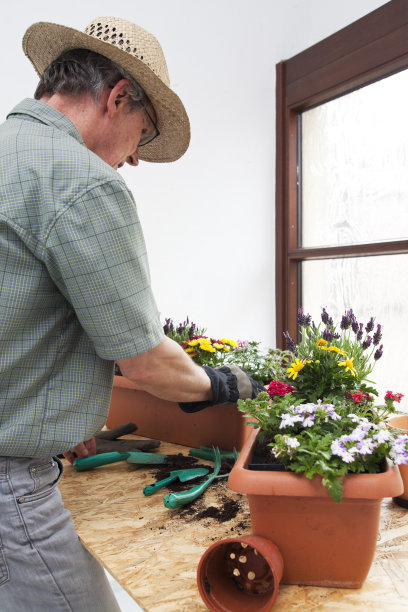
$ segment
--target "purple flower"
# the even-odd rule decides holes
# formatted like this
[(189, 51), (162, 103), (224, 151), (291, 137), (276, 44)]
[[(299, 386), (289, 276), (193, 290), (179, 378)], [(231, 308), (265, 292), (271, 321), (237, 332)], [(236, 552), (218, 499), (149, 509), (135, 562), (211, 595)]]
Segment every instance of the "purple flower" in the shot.
[(287, 331), (282, 334), (284, 335), (286, 342), (286, 346), (287, 350), (292, 351), (290, 352), (296, 353), (296, 345), (294, 341), (291, 337), (288, 331)]
[(356, 318), (355, 317), (353, 313), (353, 316), (351, 320), (351, 326), (354, 333), (357, 334), (359, 331), (359, 325)]
[(380, 345), (380, 346), (376, 351), (374, 354), (374, 360), (378, 360), (382, 357), (383, 351), (383, 345)]
[(363, 323), (360, 323), (359, 325), (359, 329), (357, 333), (357, 340), (361, 341), (363, 334)]
[(322, 335), (323, 339), (327, 341), (328, 342), (332, 341), (334, 336), (333, 331), (328, 327), (326, 327)]
[(321, 318), (323, 323), (326, 325), (333, 326), (333, 319), (330, 317), (325, 308), (322, 308)]
[(371, 336), (368, 335), (364, 341), (363, 340), (362, 346), (363, 350), (364, 350), (368, 349), (372, 342), (372, 340)]
[(303, 309), (299, 307), (297, 317), (298, 324), (302, 327), (306, 327), (310, 325), (311, 321), (311, 315), (309, 314), (304, 314)]
[(165, 321), (165, 323), (163, 327), (164, 333), (166, 335), (168, 335), (169, 332), (173, 332), (174, 330), (174, 326), (173, 322), (171, 318), (166, 318)]
[(374, 329), (374, 319), (375, 318), (371, 317), (365, 328), (366, 332), (369, 333)]
[(373, 335), (373, 343), (374, 345), (378, 345), (382, 337), (381, 328), (383, 327), (379, 324), (378, 323), (376, 332)]
[(350, 463), (354, 461), (354, 456), (353, 452), (356, 449), (349, 449), (345, 446), (343, 438), (346, 436), (343, 436), (338, 440), (333, 441), (331, 445), (331, 450), (334, 455), (340, 456), (342, 460), (346, 463)]
[(344, 330), (346, 330), (350, 327), (351, 323), (349, 312), (345, 314), (342, 317), (340, 324), (340, 328)]

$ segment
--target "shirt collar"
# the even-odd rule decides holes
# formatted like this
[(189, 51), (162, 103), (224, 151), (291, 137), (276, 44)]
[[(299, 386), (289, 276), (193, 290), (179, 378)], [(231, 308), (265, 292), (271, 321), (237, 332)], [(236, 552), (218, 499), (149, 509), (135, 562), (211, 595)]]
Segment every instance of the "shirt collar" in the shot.
[(27, 98), (13, 108), (7, 116), (7, 119), (12, 117), (19, 116), (20, 118), (29, 117), (36, 120), (65, 132), (69, 135), (73, 137), (82, 144), (85, 144), (79, 132), (71, 120), (62, 113), (46, 103), (38, 100)]

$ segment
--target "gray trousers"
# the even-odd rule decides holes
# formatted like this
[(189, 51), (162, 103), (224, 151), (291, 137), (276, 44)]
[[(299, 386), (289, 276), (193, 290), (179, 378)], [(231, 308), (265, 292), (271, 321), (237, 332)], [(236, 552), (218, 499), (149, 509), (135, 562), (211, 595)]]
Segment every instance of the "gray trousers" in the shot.
[(0, 612), (7, 612), (121, 612), (103, 569), (80, 542), (69, 511), (64, 508), (57, 485), (62, 473), (62, 463), (57, 459), (20, 458), (0, 457)]

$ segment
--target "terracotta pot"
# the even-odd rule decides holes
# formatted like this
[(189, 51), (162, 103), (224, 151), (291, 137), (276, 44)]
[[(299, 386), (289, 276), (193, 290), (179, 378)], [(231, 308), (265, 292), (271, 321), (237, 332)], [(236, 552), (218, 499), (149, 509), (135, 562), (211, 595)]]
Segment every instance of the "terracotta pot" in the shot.
[(134, 384), (124, 377), (115, 375), (109, 414), (106, 425), (109, 429), (127, 422), (134, 422), (138, 427), (137, 434), (146, 437), (197, 448), (201, 446), (217, 446), (221, 449), (230, 450), (234, 448), (240, 450), (245, 440), (251, 432), (251, 428), (245, 425), (247, 421), (237, 409), (236, 404), (216, 406), (211, 406), (199, 412), (190, 414), (182, 411), (177, 403), (159, 399), (143, 391), (138, 390)]
[[(404, 489), (403, 493), (399, 496), (393, 498), (393, 501), (400, 506), (408, 509), (408, 465), (399, 465), (399, 470), (402, 478)], [(397, 416), (391, 418), (388, 422), (390, 426), (396, 428), (404, 430), (404, 433), (408, 433), (408, 415), (403, 415)]]
[(359, 588), (365, 580), (374, 556), (380, 514), (381, 498), (399, 495), (402, 490), (402, 482), (398, 469), (387, 464), (386, 471), (378, 474), (352, 474), (345, 477), (342, 503), (335, 503), (323, 487), (320, 476), (310, 480), (303, 476), (289, 472), (255, 471), (247, 469), (251, 459), (258, 431), (254, 430), (248, 438), (230, 475), (227, 485), (233, 490), (248, 495), (253, 534), (268, 538), (277, 545), (283, 557), (285, 566), (281, 583), (350, 588)]
[(283, 570), (283, 559), (277, 547), (267, 539), (256, 536), (244, 536), (239, 538), (225, 539), (215, 543), (206, 550), (199, 563), (197, 573), (197, 582), (200, 594), (208, 609), (213, 612), (268, 612), (275, 603)]

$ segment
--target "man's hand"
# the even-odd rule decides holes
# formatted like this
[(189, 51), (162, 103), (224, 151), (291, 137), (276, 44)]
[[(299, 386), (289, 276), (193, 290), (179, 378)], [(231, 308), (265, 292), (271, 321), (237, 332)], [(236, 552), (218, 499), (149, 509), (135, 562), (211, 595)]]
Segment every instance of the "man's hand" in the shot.
[(63, 456), (72, 464), (77, 457), (87, 457), (96, 454), (96, 442), (94, 437), (91, 439), (79, 444), (69, 451), (63, 453)]
[(240, 399), (254, 398), (264, 389), (263, 385), (254, 379), (244, 370), (234, 364), (215, 368), (204, 365), (203, 368), (211, 381), (212, 395), (212, 400), (208, 401), (179, 403), (180, 408), (186, 412), (196, 412), (212, 405), (231, 403), (235, 403)]

